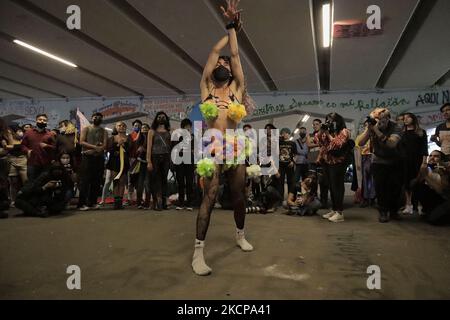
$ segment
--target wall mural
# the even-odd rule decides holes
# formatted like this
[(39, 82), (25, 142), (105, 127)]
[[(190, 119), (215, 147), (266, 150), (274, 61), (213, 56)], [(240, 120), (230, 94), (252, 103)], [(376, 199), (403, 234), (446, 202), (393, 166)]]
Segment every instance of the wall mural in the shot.
[[(283, 116), (284, 113), (294, 111), (319, 114), (327, 114), (333, 110), (358, 123), (375, 107), (389, 107), (394, 115), (406, 111), (414, 111), (420, 114), (423, 124), (431, 124), (441, 122), (442, 118), (438, 109), (444, 102), (450, 102), (450, 89), (440, 88), (441, 89), (382, 93), (333, 93), (320, 95), (310, 94), (256, 94), (252, 96), (258, 106), (255, 111), (247, 120), (256, 121), (260, 118), (266, 118)], [(122, 97), (105, 100), (96, 98), (39, 100), (34, 101), (26, 100), (4, 100), (0, 102), (0, 116), (20, 116), (19, 123), (34, 123), (35, 116), (40, 113), (48, 113), (51, 126), (56, 126), (59, 121), (66, 119), (74, 119), (77, 108), (89, 118), (92, 113), (98, 111), (104, 113), (106, 118), (129, 116), (145, 113), (152, 117), (158, 110), (163, 110), (174, 120), (179, 120), (188, 116), (193, 106), (197, 104), (200, 100), (198, 96), (142, 98), (136, 97)]]

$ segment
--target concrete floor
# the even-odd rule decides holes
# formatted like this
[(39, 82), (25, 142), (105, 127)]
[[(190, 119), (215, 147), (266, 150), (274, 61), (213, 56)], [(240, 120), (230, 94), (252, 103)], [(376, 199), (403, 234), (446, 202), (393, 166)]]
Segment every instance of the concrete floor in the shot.
[[(256, 249), (250, 253), (241, 252), (235, 245), (232, 212), (214, 210), (206, 246), (206, 258), (213, 271), (209, 277), (199, 277), (193, 274), (190, 264), (194, 237), (195, 213), (169, 211), (162, 213), (132, 210), (120, 212), (106, 210), (84, 213), (70, 212), (63, 216), (44, 219), (15, 216), (0, 222), (0, 299), (7, 299), (408, 299), (450, 299), (450, 227), (432, 227), (419, 221), (417, 217), (409, 217), (403, 221), (379, 225), (375, 210), (354, 208), (346, 210), (344, 223), (334, 224), (317, 217), (293, 217), (278, 213), (265, 215), (248, 215), (247, 220), (247, 237)], [(81, 290), (69, 291), (66, 286), (68, 264), (81, 267)], [(367, 290), (366, 283), (368, 275), (366, 271), (369, 265), (378, 265), (381, 269), (381, 290)]]

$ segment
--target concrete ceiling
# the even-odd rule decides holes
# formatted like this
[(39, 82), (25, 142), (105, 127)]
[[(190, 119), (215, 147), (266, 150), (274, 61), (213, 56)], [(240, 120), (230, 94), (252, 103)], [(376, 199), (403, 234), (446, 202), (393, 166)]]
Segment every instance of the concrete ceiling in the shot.
[[(202, 69), (211, 48), (225, 32), (218, 8), (223, 0), (0, 0), (0, 99), (79, 97), (101, 96), (108, 97), (145, 95), (149, 96), (197, 94)], [(382, 35), (334, 39), (330, 54), (329, 75), (331, 91), (352, 90), (375, 90), (380, 78), (387, 69), (391, 70), (382, 87), (389, 89), (430, 87), (440, 80), (440, 85), (450, 85), (449, 77), (443, 77), (450, 69), (450, 21), (447, 16), (450, 11), (450, 1), (444, 0), (334, 0), (334, 21), (355, 20), (365, 21), (367, 5), (380, 5), (383, 22)], [(240, 3), (243, 9), (244, 30), (239, 34), (240, 52), (249, 91), (261, 93), (275, 91), (319, 91), (317, 55), (319, 49), (314, 44), (314, 29), (311, 17), (311, 4), (309, 0), (244, 0)], [(11, 43), (13, 39), (19, 39), (74, 62), (80, 68), (73, 69)], [(72, 32), (66, 28), (67, 7), (74, 4), (80, 6), (82, 15), (82, 30)], [(418, 23), (413, 19), (422, 1), (434, 2), (429, 13)], [(392, 57), (400, 44), (405, 49), (400, 58), (393, 62)], [(411, 35), (405, 46), (405, 31)]]

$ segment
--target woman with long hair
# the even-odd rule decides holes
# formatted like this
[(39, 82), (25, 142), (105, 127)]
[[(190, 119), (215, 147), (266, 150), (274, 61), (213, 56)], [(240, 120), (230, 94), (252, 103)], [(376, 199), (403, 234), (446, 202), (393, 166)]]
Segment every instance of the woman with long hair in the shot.
[[(148, 134), (150, 130), (150, 126), (148, 124), (144, 123), (141, 128), (141, 133), (137, 142), (137, 151), (136, 158), (138, 168), (136, 170), (138, 175), (137, 192), (136, 190), (137, 200), (137, 205), (138, 209), (147, 209), (150, 207), (151, 193), (151, 186), (149, 180), (149, 173), (147, 169), (147, 163), (146, 159), (147, 149), (147, 142)], [(145, 201), (142, 199), (145, 191)]]
[(71, 121), (67, 120), (62, 120), (64, 121), (59, 122), (59, 134), (56, 139), (56, 145), (58, 154), (66, 153), (70, 155), (73, 168), (74, 171), (77, 172), (81, 162), (81, 146), (79, 143), (79, 139), (77, 129), (75, 125)]
[(171, 136), (170, 121), (168, 115), (160, 110), (156, 115), (149, 131), (147, 142), (147, 167), (151, 178), (149, 179), (153, 186), (149, 189), (153, 192), (154, 207), (156, 211), (167, 210), (167, 192), (168, 194), (167, 178), (170, 166), (171, 144)]
[[(215, 132), (225, 133), (226, 129), (235, 129), (246, 114), (245, 106), (241, 104), (243, 100), (245, 89), (245, 81), (239, 55), (237, 36), (236, 30), (240, 28), (240, 14), (237, 8), (238, 0), (227, 1), (227, 9), (221, 8), (224, 16), (229, 22), (226, 27), (228, 35), (223, 37), (213, 48), (209, 55), (200, 84), (202, 103), (200, 109), (209, 129), (215, 129)], [(195, 274), (204, 276), (211, 274), (211, 269), (205, 262), (203, 251), (206, 236), (219, 187), (219, 177), (224, 170), (230, 186), (232, 203), (234, 210), (234, 218), (236, 226), (236, 243), (244, 251), (252, 251), (253, 247), (245, 239), (244, 230), (246, 205), (245, 196), (245, 180), (246, 170), (245, 163), (236, 162), (232, 165), (227, 164), (217, 163), (213, 159), (206, 158), (197, 163), (197, 171), (203, 180), (204, 194), (197, 218), (197, 224), (195, 246), (192, 263), (192, 267)], [(217, 154), (224, 156), (221, 141), (211, 140), (216, 159)], [(229, 44), (231, 56), (220, 56), (221, 51)], [(234, 155), (233, 151), (236, 147), (235, 141), (230, 143), (228, 151)], [(214, 142), (218, 142), (218, 148), (214, 147)]]
[(326, 122), (321, 127), (315, 138), (320, 147), (320, 149), (317, 162), (322, 165), (329, 184), (332, 203), (332, 210), (321, 217), (332, 222), (340, 222), (344, 221), (343, 208), (343, 203), (345, 191), (345, 186), (344, 182), (345, 174), (348, 164), (348, 157), (353, 147), (350, 142), (350, 132), (346, 127), (344, 118), (340, 115), (334, 112), (326, 115)]
[(411, 187), (411, 181), (417, 177), (421, 166), (426, 167), (427, 165), (428, 151), (428, 143), (426, 131), (420, 127), (420, 126), (417, 116), (409, 112), (403, 114), (404, 120), (403, 136), (401, 140), (401, 150), (403, 151), (404, 163), (404, 185), (406, 196), (406, 206), (402, 213), (407, 214), (413, 214), (413, 212), (418, 210), (418, 204), (414, 199)]
[(110, 170), (113, 181), (114, 209), (117, 210), (123, 209), (123, 197), (127, 183), (127, 176), (130, 165), (129, 162), (129, 149), (130, 147), (128, 138), (126, 133), (127, 127), (124, 122), (121, 121), (116, 123), (115, 127), (118, 134), (109, 138), (107, 150), (109, 153), (109, 159), (106, 168)]

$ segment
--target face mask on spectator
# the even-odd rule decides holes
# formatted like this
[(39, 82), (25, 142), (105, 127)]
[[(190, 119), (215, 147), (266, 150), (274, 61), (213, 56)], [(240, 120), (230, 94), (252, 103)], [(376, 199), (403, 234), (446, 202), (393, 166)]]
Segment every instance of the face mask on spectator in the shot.
[(36, 126), (40, 129), (45, 129), (47, 127), (47, 123), (37, 123)]

